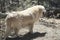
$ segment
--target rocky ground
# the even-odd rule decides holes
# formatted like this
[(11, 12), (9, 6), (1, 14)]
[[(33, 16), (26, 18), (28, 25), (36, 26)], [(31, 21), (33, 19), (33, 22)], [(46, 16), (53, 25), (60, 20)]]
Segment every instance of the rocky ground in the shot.
[[(23, 35), (22, 37), (10, 38), (5, 39), (8, 40), (60, 40), (60, 19), (55, 19), (51, 18), (47, 19), (49, 18), (41, 18), (39, 21), (34, 24), (33, 33), (30, 34), (30, 32), (29, 34), (27, 29), (21, 29), (21, 31), (19, 33)], [(0, 34), (1, 34), (1, 33), (0, 32)]]

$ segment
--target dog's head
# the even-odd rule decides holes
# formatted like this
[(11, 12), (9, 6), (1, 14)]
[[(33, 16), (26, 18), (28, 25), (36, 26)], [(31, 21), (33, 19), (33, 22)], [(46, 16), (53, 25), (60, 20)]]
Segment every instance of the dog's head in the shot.
[(39, 10), (39, 12), (42, 16), (43, 17), (46, 12), (46, 11), (45, 7), (41, 5), (37, 5), (37, 6)]

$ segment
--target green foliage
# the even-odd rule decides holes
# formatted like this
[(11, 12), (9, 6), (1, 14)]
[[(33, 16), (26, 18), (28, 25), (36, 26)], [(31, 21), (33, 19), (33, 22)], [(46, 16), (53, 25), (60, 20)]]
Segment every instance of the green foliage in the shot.
[(4, 12), (9, 11), (14, 11), (19, 10), (23, 10), (34, 5), (39, 5), (37, 4), (41, 5), (40, 4), (45, 6), (46, 8), (53, 7), (58, 7), (60, 2), (60, 0), (0, 0), (0, 12), (6, 13)]

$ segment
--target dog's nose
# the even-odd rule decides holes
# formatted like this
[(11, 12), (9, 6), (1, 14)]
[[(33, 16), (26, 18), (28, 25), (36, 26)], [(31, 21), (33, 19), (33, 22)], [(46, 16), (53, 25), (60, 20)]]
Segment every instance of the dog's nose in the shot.
[(47, 10), (43, 10), (43, 17), (45, 17), (46, 11)]

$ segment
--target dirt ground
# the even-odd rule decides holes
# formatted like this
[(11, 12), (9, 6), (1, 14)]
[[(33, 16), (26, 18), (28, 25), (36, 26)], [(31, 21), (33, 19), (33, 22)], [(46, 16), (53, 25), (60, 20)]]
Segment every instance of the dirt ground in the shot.
[(45, 18), (41, 18), (40, 21), (39, 21), (34, 24), (33, 33), (28, 33), (28, 30), (26, 29), (22, 29), (19, 33), (23, 35), (22, 37), (10, 38), (5, 39), (8, 40), (60, 40), (60, 19), (55, 19), (51, 18), (49, 19)]

